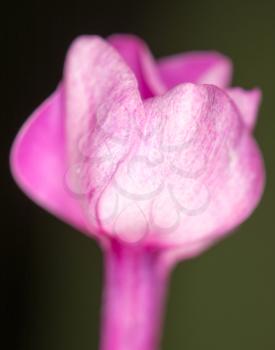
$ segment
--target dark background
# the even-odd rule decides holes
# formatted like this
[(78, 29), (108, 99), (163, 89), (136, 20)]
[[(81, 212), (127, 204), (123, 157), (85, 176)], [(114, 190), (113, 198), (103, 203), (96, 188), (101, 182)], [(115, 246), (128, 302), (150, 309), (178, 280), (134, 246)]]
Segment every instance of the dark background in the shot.
[(275, 5), (267, 1), (250, 2), (211, 0), (190, 1), (178, 0), (143, 0), (136, 2), (117, 1), (113, 2), (99, 1), (34, 1), (10, 2), (7, 11), (2, 11), (1, 78), (1, 157), (3, 161), (1, 168), (1, 289), (0, 310), (3, 323), (0, 347), (6, 349), (39, 350), (88, 350), (97, 348), (99, 329), (99, 313), (102, 276), (102, 260), (100, 251), (95, 242), (80, 234), (37, 207), (18, 190), (9, 173), (8, 156), (11, 143), (16, 133), (26, 118), (54, 89), (61, 77), (64, 56), (70, 42), (79, 34), (98, 34), (104, 36), (116, 32), (129, 32), (138, 34), (146, 40), (157, 57), (187, 50), (216, 49), (230, 56), (235, 64), (234, 84), (250, 88), (256, 85), (263, 89), (264, 98), (256, 131), (256, 135), (265, 156), (268, 177), (266, 190), (262, 203), (251, 218), (233, 235), (198, 259), (180, 264), (172, 276), (162, 345), (163, 349), (208, 350), (275, 350), (275, 258), (274, 207), (275, 167), (274, 163), (275, 87)]

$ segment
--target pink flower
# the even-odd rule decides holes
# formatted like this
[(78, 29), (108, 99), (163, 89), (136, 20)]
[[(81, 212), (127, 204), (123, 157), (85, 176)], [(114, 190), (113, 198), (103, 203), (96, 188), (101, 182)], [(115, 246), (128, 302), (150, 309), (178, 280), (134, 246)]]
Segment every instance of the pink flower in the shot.
[(137, 37), (125, 35), (115, 35), (105, 40), (95, 36), (80, 37), (72, 44), (66, 59), (63, 79), (55, 92), (37, 110), (24, 125), (14, 142), (11, 158), (11, 165), (14, 176), (21, 188), (37, 203), (83, 232), (97, 238), (106, 253), (106, 300), (103, 320), (102, 349), (152, 350), (157, 344), (161, 306), (169, 267), (178, 260), (195, 256), (229, 233), (250, 215), (260, 200), (264, 185), (264, 171), (261, 155), (252, 134), (261, 97), (260, 90), (246, 91), (240, 88), (227, 88), (231, 78), (231, 63), (227, 58), (215, 52), (196, 52), (155, 60), (146, 45)]

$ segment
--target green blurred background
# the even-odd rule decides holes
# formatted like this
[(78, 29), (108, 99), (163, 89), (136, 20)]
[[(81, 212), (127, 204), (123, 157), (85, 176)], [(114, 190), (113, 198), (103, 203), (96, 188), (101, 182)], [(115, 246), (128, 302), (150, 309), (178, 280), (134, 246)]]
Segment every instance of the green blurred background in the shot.
[(274, 233), (275, 141), (274, 135), (275, 115), (275, 4), (270, 1), (224, 1), (143, 0), (131, 3), (119, 0), (115, 2), (80, 1), (51, 1), (29, 1), (16, 5), (11, 3), (2, 20), (3, 58), (2, 72), (4, 79), (2, 101), (2, 151), (3, 163), (2, 180), (2, 194), (1, 273), (1, 317), (4, 322), (2, 342), (7, 341), (6, 349), (39, 350), (86, 350), (97, 349), (98, 344), (102, 273), (102, 255), (95, 242), (80, 234), (37, 207), (18, 190), (9, 173), (7, 156), (13, 137), (30, 112), (54, 89), (60, 79), (65, 52), (73, 38), (80, 34), (98, 34), (104, 36), (116, 32), (131, 32), (139, 35), (146, 40), (157, 57), (183, 51), (216, 49), (230, 56), (235, 64), (234, 84), (249, 88), (260, 85), (264, 97), (256, 132), (256, 136), (265, 157), (267, 172), (267, 188), (262, 202), (251, 218), (230, 237), (195, 260), (179, 264), (172, 276), (169, 294), (162, 345), (162, 350), (233, 350), (275, 350), (275, 237)]

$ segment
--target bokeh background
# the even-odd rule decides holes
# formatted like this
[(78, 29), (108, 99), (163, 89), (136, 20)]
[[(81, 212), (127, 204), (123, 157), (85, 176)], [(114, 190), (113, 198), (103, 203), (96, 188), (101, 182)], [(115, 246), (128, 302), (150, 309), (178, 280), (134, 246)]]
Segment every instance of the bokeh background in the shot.
[(256, 132), (256, 136), (264, 155), (268, 174), (266, 191), (262, 202), (252, 217), (233, 235), (195, 260), (179, 264), (172, 277), (168, 301), (162, 345), (162, 350), (216, 350), (275, 350), (275, 237), (274, 233), (275, 141), (274, 134), (275, 114), (275, 5), (271, 1), (171, 0), (109, 1), (33, 1), (9, 3), (7, 12), (2, 12), (1, 31), (2, 42), (1, 73), (3, 77), (1, 101), (1, 156), (3, 163), (1, 170), (1, 318), (4, 325), (1, 329), (1, 349), (6, 340), (5, 349), (36, 350), (86, 350), (97, 349), (98, 341), (102, 275), (102, 255), (96, 243), (51, 216), (35, 205), (21, 193), (12, 180), (8, 167), (8, 154), (13, 137), (27, 116), (53, 91), (61, 77), (64, 57), (70, 42), (79, 34), (98, 34), (104, 36), (116, 32), (131, 32), (139, 35), (147, 41), (157, 57), (183, 51), (215, 49), (229, 55), (235, 63), (234, 84), (250, 88), (256, 85), (262, 88), (264, 97)]

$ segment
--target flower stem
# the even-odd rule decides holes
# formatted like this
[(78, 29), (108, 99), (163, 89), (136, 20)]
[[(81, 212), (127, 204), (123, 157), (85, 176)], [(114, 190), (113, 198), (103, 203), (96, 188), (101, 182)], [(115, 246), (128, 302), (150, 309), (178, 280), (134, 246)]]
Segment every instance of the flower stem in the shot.
[(143, 248), (134, 246), (124, 245), (118, 242), (113, 242), (105, 251), (105, 288), (103, 298), (103, 305), (101, 343), (100, 350), (154, 350), (158, 348), (162, 321), (162, 314), (168, 275), (168, 269), (161, 260), (159, 254), (150, 250)]

